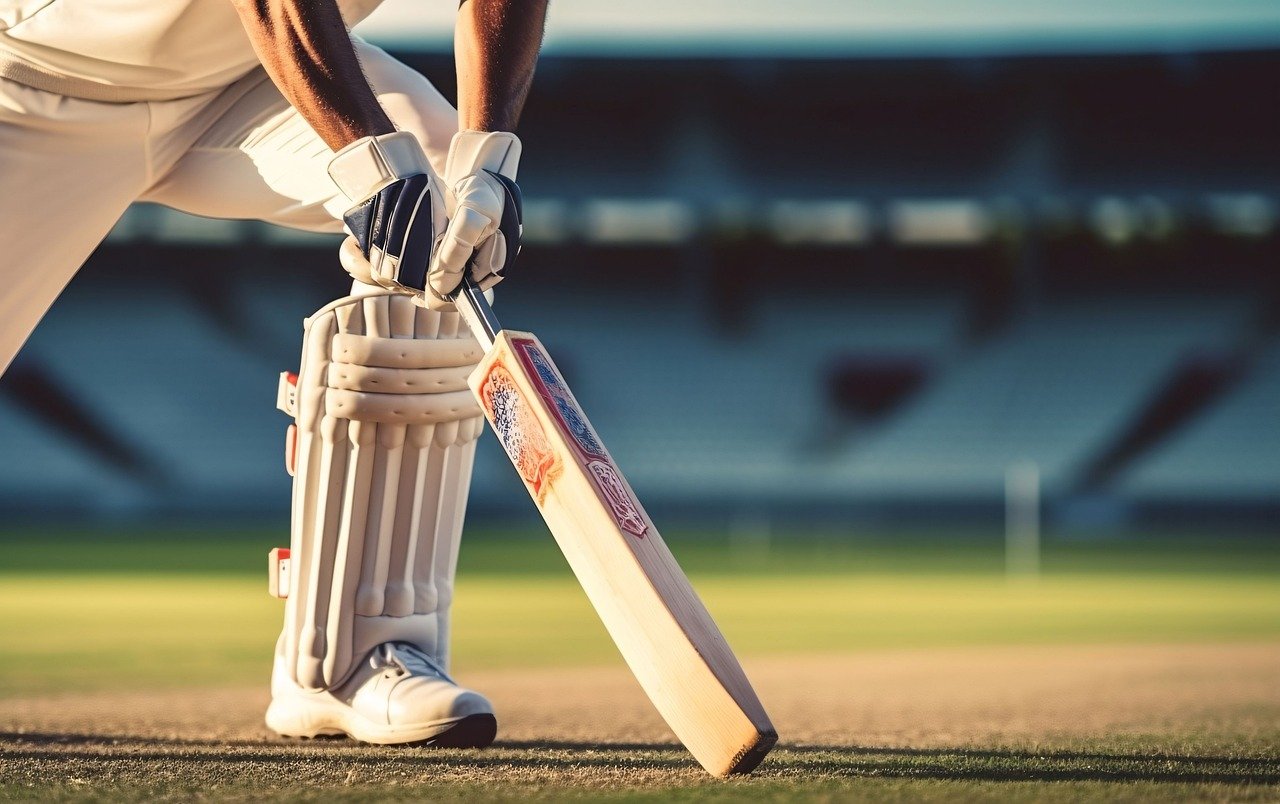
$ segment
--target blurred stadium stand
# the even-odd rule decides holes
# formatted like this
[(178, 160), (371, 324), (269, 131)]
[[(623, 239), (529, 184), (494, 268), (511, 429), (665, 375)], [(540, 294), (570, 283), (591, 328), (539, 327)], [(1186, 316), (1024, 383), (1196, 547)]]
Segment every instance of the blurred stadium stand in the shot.
[(288, 483), (281, 483), (278, 463), (281, 454), (278, 423), (261, 414), (275, 405), (274, 365), (239, 349), (175, 288), (123, 283), (78, 286), (67, 292), (41, 326), (40, 337), (27, 346), (27, 358), (45, 371), (53, 386), (80, 401), (85, 419), (96, 423), (143, 458), (137, 468), (154, 492), (146, 503), (151, 507), (204, 510), (277, 505), (280, 495), (288, 495)]
[(961, 356), (883, 432), (867, 443), (855, 443), (832, 474), (856, 490), (907, 498), (922, 494), (939, 498), (998, 497), (1002, 492), (1007, 466), (1016, 459), (1036, 462), (1046, 494), (1070, 493), (1081, 481), (1085, 465), (1118, 438), (1186, 352), (1222, 347), (1232, 342), (1249, 308), (1244, 300), (1164, 299), (1096, 299), (1048, 306), (1035, 311), (971, 353)]
[(1280, 475), (1280, 371), (1280, 341), (1274, 339), (1235, 386), (1191, 422), (1154, 447), (1149, 454), (1119, 480), (1119, 492), (1145, 501), (1174, 505), (1244, 502), (1256, 503), (1274, 500)]
[[(1280, 288), (1275, 270), (1280, 254), (1280, 116), (1275, 89), (1280, 43), (1236, 50), (1098, 50), (1085, 55), (599, 57), (550, 54), (543, 62), (523, 125), (528, 248), (498, 299), (503, 322), (541, 336), (649, 507), (716, 516), (744, 511), (791, 517), (821, 512), (926, 516), (999, 509), (1006, 467), (1035, 460), (1049, 508), (1067, 518), (1076, 500), (1101, 500), (1130, 518), (1196, 510), (1230, 518), (1280, 515)], [(153, 207), (133, 207), (37, 331), (0, 389), (0, 514), (284, 515), (290, 493), (281, 458), (286, 421), (273, 407), (277, 371), (296, 368), (303, 317), (345, 289), (331, 237), (298, 234), (250, 223), (204, 221)], [(522, 493), (492, 438), (483, 440), (472, 511), (496, 516), (523, 506)], [(450, 59), (436, 52), (398, 53), (451, 92)]]

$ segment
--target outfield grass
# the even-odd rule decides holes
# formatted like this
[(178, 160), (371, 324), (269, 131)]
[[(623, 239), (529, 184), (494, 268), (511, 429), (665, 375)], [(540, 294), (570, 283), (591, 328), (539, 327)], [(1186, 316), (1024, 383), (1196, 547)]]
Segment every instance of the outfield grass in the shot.
[[(667, 529), (663, 535), (687, 572), (703, 575), (811, 575), (815, 574), (1000, 575), (1003, 570), (1002, 543), (998, 532), (964, 531), (950, 534), (814, 529), (780, 532), (763, 544), (749, 538), (740, 542), (721, 532)], [(40, 574), (138, 572), (259, 575), (264, 572), (267, 550), (288, 544), (287, 528), (274, 528), (202, 529), (193, 527), (143, 530), (14, 529), (0, 532), (0, 574)], [(1271, 533), (1244, 538), (1202, 532), (1194, 537), (1168, 538), (1139, 537), (1081, 540), (1047, 540), (1043, 557), (1046, 574), (1131, 575), (1177, 575), (1219, 574), (1280, 577), (1280, 545)], [(533, 526), (505, 530), (472, 529), (464, 539), (460, 565), (461, 575), (561, 575), (568, 569), (548, 532)]]
[[(1144, 544), (1067, 544), (1046, 548), (1044, 576), (1035, 582), (1012, 582), (1003, 577), (997, 545), (980, 543), (785, 541), (736, 549), (722, 540), (676, 536), (669, 539), (731, 643), (743, 654), (814, 653), (902, 647), (1121, 642), (1184, 642), (1270, 639), (1280, 636), (1280, 590), (1277, 551), (1264, 542)], [(73, 534), (16, 534), (0, 540), (0, 696), (50, 693), (65, 688), (114, 688), (260, 681), (265, 680), (283, 603), (266, 595), (265, 554), (274, 534), (147, 534), (128, 540)], [(455, 663), (461, 673), (473, 668), (590, 664), (616, 661), (616, 652), (549, 538), (482, 535), (464, 547), (455, 612)]]
[[(280, 532), (171, 530), (134, 534), (15, 532), (0, 535), (0, 708), (13, 707), (0, 741), (0, 800), (416, 800), (837, 801), (967, 800), (1016, 801), (1276, 800), (1280, 784), (1280, 702), (1267, 691), (1266, 653), (1280, 636), (1280, 551), (1263, 539), (1046, 544), (1042, 578), (1007, 580), (997, 539), (777, 537), (769, 544), (670, 532), (667, 538), (734, 646), (776, 681), (807, 666), (828, 724), (814, 724), (811, 709), (788, 709), (779, 685), (785, 741), (754, 776), (725, 782), (708, 778), (678, 745), (637, 740), (623, 725), (614, 740), (541, 737), (571, 733), (583, 723), (512, 718), (538, 739), (510, 738), (485, 751), (434, 751), (271, 739), (255, 727), (265, 687), (283, 603), (266, 595), (266, 550), (281, 541)], [(597, 687), (586, 723), (617, 711), (590, 665), (619, 665), (616, 652), (548, 536), (478, 533), (464, 543), (455, 614), (455, 661), (460, 675), (483, 669), (523, 680), (523, 668), (554, 668), (540, 677)], [(1096, 673), (1092, 658), (1074, 660), (1095, 680), (1144, 679), (1099, 697), (1069, 684), (1055, 662), (1098, 654), (1128, 656), (1129, 668)], [(1137, 712), (1186, 713), (1169, 721), (1148, 713), (1138, 730), (1056, 729), (1077, 717), (1086, 722), (1100, 699), (1122, 709), (1133, 693)], [(1001, 669), (1019, 645), (1065, 646), (1036, 675)], [(1035, 714), (1042, 720), (1009, 739), (987, 719)], [(1163, 643), (1155, 672), (1144, 675), (1129, 643)], [(882, 649), (949, 648), (950, 664), (921, 676), (917, 662), (933, 662), (932, 652), (883, 653)], [(1002, 685), (1016, 682), (1023, 695), (1074, 695), (1069, 704), (1030, 706)], [(880, 676), (849, 656), (912, 656)], [(878, 692), (898, 699), (875, 710), (892, 722), (861, 714)], [(1179, 695), (1171, 709), (1152, 708), (1151, 684), (1159, 697)], [(843, 700), (847, 666), (864, 684)], [(963, 673), (960, 680), (917, 705), (934, 684)], [(207, 705), (187, 687), (225, 696)], [(247, 725), (233, 737), (220, 736), (228, 721)], [(1197, 644), (1197, 661), (1169, 647)], [(844, 729), (848, 718), (859, 718), (864, 730)], [(897, 680), (904, 666), (916, 680)]]

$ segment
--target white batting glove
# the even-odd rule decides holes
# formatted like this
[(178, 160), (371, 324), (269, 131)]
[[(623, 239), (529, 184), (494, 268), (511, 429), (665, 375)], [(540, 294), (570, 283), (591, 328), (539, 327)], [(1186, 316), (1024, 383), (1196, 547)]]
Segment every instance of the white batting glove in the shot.
[(517, 136), (507, 132), (462, 131), (455, 135), (448, 154), (443, 182), (449, 194), (449, 223), (433, 255), (428, 280), (430, 290), (439, 304), (448, 305), (450, 295), (461, 284), (464, 269), (481, 289), (487, 290), (501, 280), (519, 252), (522, 227), (521, 194), (515, 180), (522, 148)]
[(358, 281), (411, 295), (418, 304), (426, 307), (436, 299), (427, 290), (427, 274), (435, 248), (447, 225), (445, 195), (431, 171), (426, 157), (418, 141), (406, 131), (359, 139), (338, 152), (329, 165), (329, 173), (340, 190), (355, 204), (343, 217), (349, 236), (342, 245), (339, 257), (344, 268)]

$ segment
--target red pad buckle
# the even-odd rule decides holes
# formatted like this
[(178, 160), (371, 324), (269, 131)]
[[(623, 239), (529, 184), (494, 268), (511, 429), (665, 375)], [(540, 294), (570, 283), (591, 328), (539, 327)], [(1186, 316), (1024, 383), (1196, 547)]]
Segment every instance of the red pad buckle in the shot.
[(297, 402), (297, 392), (298, 374), (291, 372), (281, 372), (279, 380), (277, 398), (277, 408), (291, 417), (296, 418)]
[(290, 587), (290, 548), (274, 548), (269, 553), (269, 591), (272, 596), (283, 599), (289, 597)]

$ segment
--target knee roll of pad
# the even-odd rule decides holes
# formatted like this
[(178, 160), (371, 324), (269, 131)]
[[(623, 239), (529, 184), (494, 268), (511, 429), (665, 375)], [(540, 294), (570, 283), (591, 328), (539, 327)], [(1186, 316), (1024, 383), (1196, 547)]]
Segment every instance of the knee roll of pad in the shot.
[(368, 651), (385, 641), (408, 641), (447, 663), (448, 610), (476, 439), (483, 429), (483, 417), (465, 382), (483, 352), (455, 313), (422, 309), (402, 294), (380, 293), (339, 299), (307, 319), (300, 373), (282, 377), (280, 407), (295, 418), (287, 451), (294, 477), (288, 595), (284, 633), (280, 642), (284, 663), (304, 689), (326, 689), (341, 683)]

